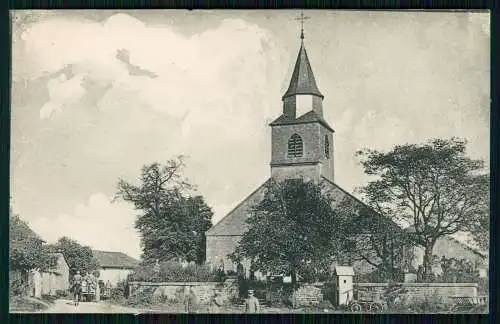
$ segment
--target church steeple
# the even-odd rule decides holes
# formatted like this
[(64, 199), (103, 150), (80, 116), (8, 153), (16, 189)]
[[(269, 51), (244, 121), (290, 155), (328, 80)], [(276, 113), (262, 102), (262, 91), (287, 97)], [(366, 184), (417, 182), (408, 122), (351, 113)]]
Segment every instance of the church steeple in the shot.
[(320, 97), (322, 99), (324, 97), (319, 90), (316, 83), (315, 79), (307, 54), (303, 40), (303, 32), (301, 32), (301, 44), (295, 65), (290, 82), (288, 89), (283, 96), (283, 100), (288, 97), (296, 95), (312, 95)]
[(317, 181), (323, 178), (334, 181), (333, 142), (333, 130), (324, 119), (322, 106), (324, 97), (318, 88), (304, 44), (303, 20), (307, 19), (302, 14), (300, 18), (302, 26), (300, 35), (301, 43), (291, 78), (289, 86), (282, 98), (283, 104), (283, 113), (270, 124), (272, 131), (271, 174), (272, 178), (279, 179), (294, 177), (300, 177)]
[(323, 119), (323, 113), (322, 102), (324, 97), (318, 88), (310, 62), (307, 53), (304, 43), (304, 31), (303, 24), (304, 20), (309, 18), (302, 15), (296, 19), (301, 21), (300, 43), (300, 47), (292, 74), (288, 89), (282, 97), (283, 105), (283, 118), (289, 120), (294, 120), (307, 114), (314, 114), (318, 119)]

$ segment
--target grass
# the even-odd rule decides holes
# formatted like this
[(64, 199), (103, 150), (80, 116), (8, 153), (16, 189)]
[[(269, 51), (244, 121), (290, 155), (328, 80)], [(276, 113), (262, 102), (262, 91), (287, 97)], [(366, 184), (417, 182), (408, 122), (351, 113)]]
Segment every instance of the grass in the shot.
[(53, 302), (54, 299), (48, 298), (45, 297), (41, 299), (24, 296), (14, 296), (10, 298), (10, 312), (16, 313), (19, 312), (38, 312), (43, 311), (49, 308)]

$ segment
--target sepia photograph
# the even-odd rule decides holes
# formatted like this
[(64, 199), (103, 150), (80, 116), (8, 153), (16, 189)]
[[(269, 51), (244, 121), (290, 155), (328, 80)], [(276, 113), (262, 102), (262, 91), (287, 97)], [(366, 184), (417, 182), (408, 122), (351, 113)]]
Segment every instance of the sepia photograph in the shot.
[(482, 11), (250, 10), (11, 10), (12, 58), (9, 244), (9, 297), (11, 313), (189, 313), (197, 314), (280, 313), (345, 313), (442, 314), (489, 313), (490, 164), (490, 12)]

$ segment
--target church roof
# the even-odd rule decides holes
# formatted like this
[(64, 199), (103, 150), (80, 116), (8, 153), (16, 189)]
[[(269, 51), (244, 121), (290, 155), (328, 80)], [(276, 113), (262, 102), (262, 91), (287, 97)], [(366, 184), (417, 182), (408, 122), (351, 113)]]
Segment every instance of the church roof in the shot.
[[(266, 182), (259, 187), (238, 205), (223, 218), (220, 222), (216, 224), (210, 229), (206, 233), (207, 236), (241, 236), (246, 232), (247, 228), (246, 220), (250, 215), (250, 209), (262, 200), (266, 191), (266, 185), (270, 182), (269, 178)], [(333, 195), (334, 203), (336, 206), (345, 198), (353, 200), (356, 202), (364, 205), (361, 201), (349, 193), (333, 182), (323, 177), (322, 176), (322, 181), (329, 186)]]
[(300, 117), (295, 119), (288, 118), (284, 115), (282, 115), (275, 120), (270, 124), (271, 126), (284, 125), (301, 124), (318, 122), (319, 123), (332, 132), (334, 132), (334, 131), (325, 120), (314, 111), (312, 110)]
[(263, 199), (267, 184), (271, 181), (269, 179), (265, 182), (234, 208), (221, 220), (205, 233), (208, 236), (241, 236), (246, 230), (246, 224), (245, 222), (249, 214), (250, 208), (259, 203), (261, 199)]
[(301, 46), (297, 58), (288, 89), (283, 96), (283, 98), (298, 94), (306, 94), (315, 95), (323, 98), (323, 96), (319, 90), (317, 86), (304, 44), (305, 43), (301, 42)]

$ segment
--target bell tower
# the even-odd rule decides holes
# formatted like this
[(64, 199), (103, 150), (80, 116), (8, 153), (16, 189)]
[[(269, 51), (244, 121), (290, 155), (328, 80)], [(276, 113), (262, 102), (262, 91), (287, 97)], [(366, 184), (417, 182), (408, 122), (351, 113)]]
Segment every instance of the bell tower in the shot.
[(288, 89), (282, 97), (283, 109), (281, 116), (271, 123), (272, 133), (271, 177), (280, 180), (287, 178), (303, 177), (307, 180), (319, 181), (322, 176), (333, 182), (334, 178), (333, 143), (333, 130), (324, 119), (323, 112), (323, 96), (319, 90), (309, 61), (304, 43), (303, 21), (308, 18), (302, 15), (298, 18), (301, 22), (300, 47)]

